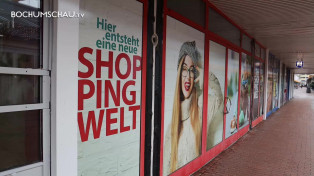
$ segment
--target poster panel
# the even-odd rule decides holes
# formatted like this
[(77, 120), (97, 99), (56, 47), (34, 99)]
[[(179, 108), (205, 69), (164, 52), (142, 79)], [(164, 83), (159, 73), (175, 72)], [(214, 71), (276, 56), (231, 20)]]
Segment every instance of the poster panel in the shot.
[(279, 98), (279, 75), (280, 67), (279, 69), (280, 65), (278, 64), (280, 64), (279, 60), (275, 59), (274, 61), (273, 76), (274, 74), (273, 79), (273, 107), (272, 107), (273, 109), (278, 108)]
[(281, 91), (280, 89), (281, 93), (281, 97), (280, 95), (281, 99), (280, 98), (281, 103), (281, 106), (284, 105), (285, 95), (284, 91), (285, 87), (285, 83), (284, 85), (285, 81), (284, 82), (285, 78), (284, 80), (285, 70), (285, 64), (282, 64), (281, 75)]
[(253, 85), (254, 83), (253, 88), (253, 120), (254, 120), (259, 117), (258, 110), (259, 112), (259, 90), (260, 74), (260, 61), (256, 59), (255, 58), (254, 65), (254, 76)]
[(272, 97), (273, 91), (273, 59), (270, 54), (269, 56), (268, 73), (268, 74), (267, 78), (268, 76), (267, 91), (267, 114), (269, 114), (272, 110), (272, 101), (273, 95)]
[(209, 71), (208, 94), (208, 98), (207, 131), (207, 135), (206, 137), (207, 141), (207, 145), (206, 149), (208, 150), (210, 149), (222, 141), (223, 137), (223, 123), (224, 113), (223, 115), (224, 107), (224, 101), (225, 79), (225, 73), (226, 49), (225, 47), (214, 42), (210, 41), (209, 64)]
[(264, 70), (265, 66), (264, 68), (265, 64), (262, 62), (261, 61), (260, 68), (260, 83), (259, 98), (259, 116), (262, 116), (264, 113)]
[(227, 87), (226, 118), (226, 128), (225, 134), (226, 138), (230, 137), (233, 134), (237, 132), (237, 125), (238, 119), (237, 121), (238, 115), (238, 95), (239, 89), (238, 91), (239, 85), (239, 53), (236, 52), (232, 50), (228, 49), (228, 82)]
[[(140, 165), (140, 130), (141, 87), (142, 40), (143, 4), (134, 0), (80, 0), (80, 12), (85, 14), (84, 18), (80, 18), (79, 31), (79, 43), (78, 60), (79, 64), (78, 79), (78, 176), (115, 175), (139, 175)], [(120, 4), (128, 4), (123, 6)]]
[(171, 17), (167, 17), (166, 49), (165, 68), (165, 86), (164, 121), (163, 162), (163, 175), (168, 175), (173, 172), (182, 167), (199, 156), (201, 153), (202, 113), (203, 105), (203, 87), (204, 53), (204, 43), (205, 35), (191, 27), (178, 21)]
[(239, 128), (241, 128), (249, 124), (249, 119), (251, 112), (250, 104), (251, 98), (250, 99), (251, 91), (251, 82), (252, 78), (251, 67), (252, 61), (251, 56), (248, 55), (244, 53), (242, 53), (241, 64), (241, 88), (240, 107), (239, 124)]

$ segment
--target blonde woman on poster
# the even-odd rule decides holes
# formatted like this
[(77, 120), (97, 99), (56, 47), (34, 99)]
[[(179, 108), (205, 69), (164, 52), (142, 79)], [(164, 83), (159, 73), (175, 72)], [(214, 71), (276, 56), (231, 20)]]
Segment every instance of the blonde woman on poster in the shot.
[(174, 99), (171, 123), (167, 130), (165, 138), (164, 159), (164, 168), (163, 170), (165, 176), (175, 171), (200, 155), (201, 151), (201, 127), (202, 105), (202, 80), (203, 82), (202, 73), (203, 61), (197, 48), (195, 42), (186, 42), (182, 44), (179, 54), (175, 87)]

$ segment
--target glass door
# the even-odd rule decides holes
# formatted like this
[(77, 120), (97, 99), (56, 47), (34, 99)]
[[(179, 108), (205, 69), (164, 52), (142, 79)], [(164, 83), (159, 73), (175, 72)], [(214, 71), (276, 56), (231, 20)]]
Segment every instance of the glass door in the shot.
[(0, 98), (0, 175), (31, 176), (35, 176), (50, 175), (50, 167), (49, 163), (50, 159), (50, 111), (49, 107), (50, 97), (50, 80), (47, 57), (43, 57), (42, 52), (42, 18), (34, 18), (14, 17), (10, 16), (12, 11), (16, 12), (33, 11), (36, 13), (42, 10), (42, 2), (37, 0), (19, 1), (9, 1), (0, 1)]

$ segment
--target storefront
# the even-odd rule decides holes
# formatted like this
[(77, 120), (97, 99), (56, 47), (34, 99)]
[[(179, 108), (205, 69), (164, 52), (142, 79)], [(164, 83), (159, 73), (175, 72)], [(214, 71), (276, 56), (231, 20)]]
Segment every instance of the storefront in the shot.
[[(275, 60), (273, 55), (269, 54), (264, 46), (208, 1), (198, 0), (181, 1), (169, 0), (162, 1), (144, 0), (61, 0), (53, 1), (45, 0), (11, 1), (0, 1), (0, 158), (0, 175), (46, 176), (71, 175), (87, 176), (102, 175), (188, 175), (193, 173), (231, 145), (265, 118), (266, 114), (277, 108), (280, 96), (282, 104), (291, 98), (292, 92), (289, 87), (291, 75), (289, 70), (280, 71), (279, 60)], [(11, 11), (60, 12), (78, 12), (78, 17), (12, 17)], [(281, 90), (278, 86), (281, 72)]]

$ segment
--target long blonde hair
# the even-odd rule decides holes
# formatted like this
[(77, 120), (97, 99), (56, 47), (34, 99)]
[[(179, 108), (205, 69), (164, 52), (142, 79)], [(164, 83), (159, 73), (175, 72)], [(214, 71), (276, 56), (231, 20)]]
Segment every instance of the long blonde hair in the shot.
[[(181, 72), (182, 66), (186, 56), (182, 56), (185, 58), (182, 58), (179, 64), (178, 68), (178, 72), (176, 82), (174, 99), (173, 108), (172, 118), (171, 129), (171, 148), (170, 169), (171, 173), (175, 171), (177, 169), (178, 151), (178, 144), (182, 129), (181, 112), (181, 102), (184, 98), (181, 87), (181, 81), (182, 77)], [(191, 123), (195, 136), (196, 152), (198, 156), (200, 154), (201, 138), (201, 126), (199, 114), (200, 114), (198, 107), (198, 97), (196, 91), (196, 89), (193, 85), (193, 89), (191, 95), (190, 95), (192, 99), (191, 101), (190, 112)]]

